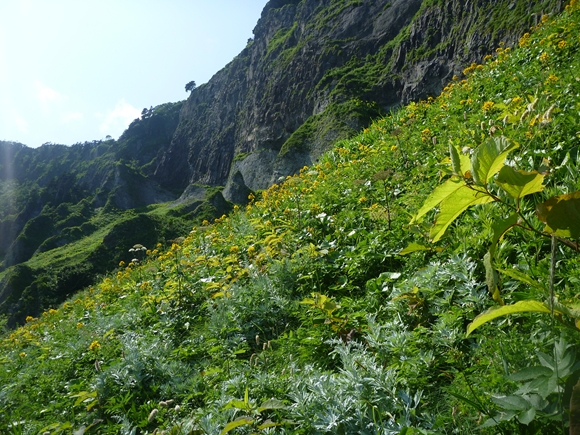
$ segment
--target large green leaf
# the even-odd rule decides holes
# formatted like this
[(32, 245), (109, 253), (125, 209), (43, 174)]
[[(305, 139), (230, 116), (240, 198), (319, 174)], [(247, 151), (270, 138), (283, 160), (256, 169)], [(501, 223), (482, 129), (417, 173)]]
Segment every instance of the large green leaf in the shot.
[(553, 197), (538, 205), (536, 211), (539, 219), (546, 224), (544, 231), (557, 236), (578, 239), (580, 236), (580, 190), (572, 193)]
[(472, 165), (473, 171), (472, 175), (476, 183), (481, 184), (487, 184), (489, 181), (504, 165), (505, 160), (509, 152), (520, 146), (514, 142), (510, 143), (504, 136), (492, 138), (476, 149), (472, 157)]
[(532, 193), (541, 192), (544, 188), (543, 182), (544, 180), (544, 176), (536, 171), (530, 172), (516, 170), (510, 166), (503, 166), (499, 172), (496, 181), (497, 184), (512, 197), (518, 200), (523, 197)]
[(511, 305), (506, 305), (498, 307), (494, 307), (479, 315), (468, 325), (466, 336), (469, 336), (475, 329), (492, 320), (506, 315), (528, 312), (551, 313), (550, 308), (545, 303), (533, 300), (524, 300)]
[(415, 242), (413, 242), (409, 244), (409, 245), (399, 252), (399, 255), (407, 255), (407, 254), (419, 251), (426, 251), (430, 250), (430, 248), (426, 246), (419, 244)]
[(461, 179), (457, 177), (452, 177), (437, 187), (435, 189), (426, 199), (423, 205), (411, 221), (411, 224), (419, 222), (423, 216), (460, 188), (465, 185), (465, 182)]
[(254, 421), (251, 417), (245, 416), (241, 417), (240, 417), (229, 423), (225, 426), (220, 435), (223, 435), (231, 431), (236, 428), (247, 425), (251, 425), (255, 422)]
[(430, 236), (434, 242), (438, 241), (444, 234), (449, 225), (464, 211), (471, 206), (475, 205), (488, 203), (494, 201), (493, 197), (482, 190), (475, 189), (464, 185), (449, 195), (441, 204), (441, 209), (435, 224), (431, 229)]
[(497, 244), (503, 237), (505, 233), (506, 233), (517, 224), (519, 216), (516, 212), (510, 216), (508, 218), (493, 222), (492, 227), (493, 232), (492, 241), (489, 250), (490, 255), (492, 260), (494, 256)]

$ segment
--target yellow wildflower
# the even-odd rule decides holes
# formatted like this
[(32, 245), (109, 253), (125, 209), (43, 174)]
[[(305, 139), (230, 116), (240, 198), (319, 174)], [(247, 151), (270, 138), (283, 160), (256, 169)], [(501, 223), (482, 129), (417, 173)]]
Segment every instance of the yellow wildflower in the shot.
[(230, 249), (230, 253), (234, 253), (234, 254), (239, 252), (239, 247), (234, 245)]
[(557, 76), (553, 74), (550, 74), (547, 79), (545, 83), (545, 84), (554, 83), (558, 81), (559, 80)]
[(119, 263), (119, 267), (124, 267), (126, 263), (124, 261), (120, 261)]
[(363, 197), (360, 198), (358, 202), (361, 203), (366, 202), (367, 200), (367, 198), (363, 196)]
[(395, 151), (399, 148), (395, 145), (394, 145), (390, 147), (391, 151)]
[(89, 345), (89, 349), (90, 351), (97, 350), (101, 348), (101, 346), (99, 342), (95, 340)]
[(494, 107), (495, 103), (491, 101), (485, 101), (482, 107), (483, 112), (485, 112), (489, 111)]
[(27, 323), (33, 321), (34, 319), (35, 318), (31, 316), (27, 316), (25, 320)]
[(566, 47), (567, 45), (567, 41), (563, 40), (561, 40), (558, 44), (558, 48), (562, 49)]

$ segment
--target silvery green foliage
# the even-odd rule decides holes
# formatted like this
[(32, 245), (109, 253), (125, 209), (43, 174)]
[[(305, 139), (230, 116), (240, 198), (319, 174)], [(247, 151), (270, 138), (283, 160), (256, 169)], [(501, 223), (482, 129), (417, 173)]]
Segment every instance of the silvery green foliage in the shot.
[(421, 396), (420, 391), (412, 394), (399, 390), (396, 385), (396, 374), (394, 370), (387, 369), (377, 362), (375, 356), (368, 352), (362, 344), (353, 342), (346, 344), (336, 340), (334, 354), (342, 362), (342, 369), (337, 373), (323, 373), (311, 366), (306, 367), (296, 376), (297, 382), (293, 385), (289, 396), (293, 402), (291, 409), (291, 419), (298, 422), (311, 433), (321, 434), (330, 433), (386, 434), (391, 435), (398, 434), (404, 428), (418, 423), (428, 428), (429, 422), (416, 415)]
[(209, 330), (218, 337), (238, 335), (249, 341), (259, 334), (264, 341), (274, 338), (283, 331), (284, 327), (289, 320), (288, 315), (291, 303), (284, 291), (267, 277), (263, 276), (257, 276), (247, 285), (235, 285), (229, 290), (230, 296), (216, 301), (215, 307), (210, 308)]

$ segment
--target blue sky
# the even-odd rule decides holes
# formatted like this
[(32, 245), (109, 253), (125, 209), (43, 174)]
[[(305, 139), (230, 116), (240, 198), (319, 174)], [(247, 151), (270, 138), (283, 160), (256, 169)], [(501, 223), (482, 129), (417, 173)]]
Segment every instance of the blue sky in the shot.
[(48, 142), (66, 144), (103, 139), (108, 135), (117, 138), (134, 118), (139, 116), (143, 108), (186, 99), (185, 84), (194, 79), (198, 85), (206, 82), (244, 48), (268, 0), (0, 0), (0, 140), (18, 141), (32, 147)]

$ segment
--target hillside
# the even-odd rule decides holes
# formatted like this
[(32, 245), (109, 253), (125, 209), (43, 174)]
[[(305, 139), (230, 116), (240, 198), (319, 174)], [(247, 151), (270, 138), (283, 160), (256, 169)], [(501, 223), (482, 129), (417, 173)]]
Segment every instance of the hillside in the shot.
[[(135, 244), (170, 243), (184, 228), (227, 213), (235, 203), (246, 204), (249, 193), (267, 188), (305, 165), (313, 164), (336, 140), (350, 137), (393, 108), (410, 101), (437, 95), (450, 80), (472, 62), (480, 62), (491, 46), (512, 46), (529, 26), (537, 23), (541, 15), (562, 10), (561, 0), (525, 1), (521, 0), (481, 1), (474, 2), (419, 0), (376, 1), (314, 0), (268, 2), (246, 48), (207, 83), (195, 88), (186, 102), (168, 103), (144, 110), (118, 140), (93, 141), (70, 146), (47, 144), (35, 150), (20, 144), (0, 142), (0, 313), (8, 316), (10, 325), (22, 324), (27, 314), (37, 315), (94, 281), (97, 275), (111, 271), (120, 260), (130, 261), (128, 250)], [(142, 237), (129, 219), (139, 219), (140, 224), (157, 230)]]
[(546, 16), (512, 48), (502, 47), (464, 70), (465, 78), (455, 78), (440, 95), (393, 110), (351, 139), (339, 141), (315, 164), (251, 197), (249, 204), (211, 222), (203, 222), (166, 250), (149, 245), (145, 255), (119, 269), (57, 308), (27, 319), (26, 326), (5, 333), (0, 342), (0, 431), (13, 434), (110, 433), (232, 434), (261, 433), (326, 434), (578, 434), (578, 333), (580, 277), (578, 250), (580, 91), (580, 5), (573, 0), (561, 15)]

